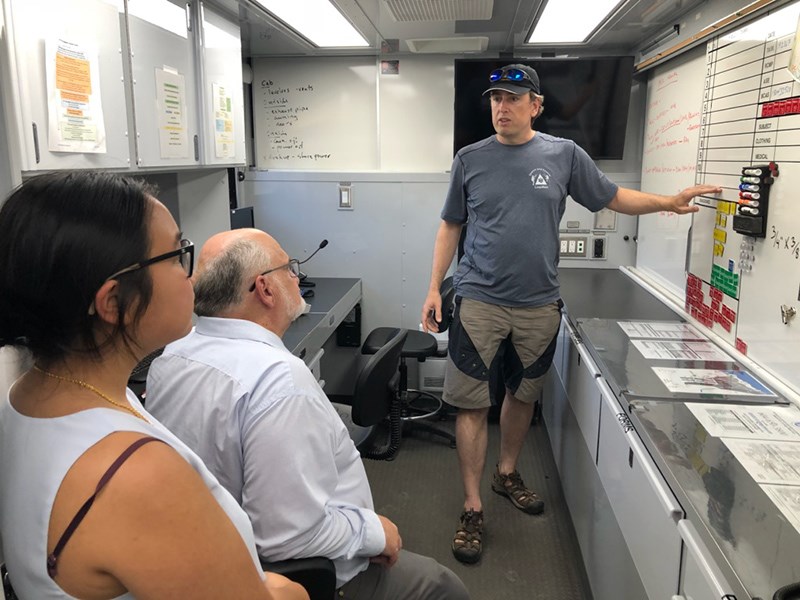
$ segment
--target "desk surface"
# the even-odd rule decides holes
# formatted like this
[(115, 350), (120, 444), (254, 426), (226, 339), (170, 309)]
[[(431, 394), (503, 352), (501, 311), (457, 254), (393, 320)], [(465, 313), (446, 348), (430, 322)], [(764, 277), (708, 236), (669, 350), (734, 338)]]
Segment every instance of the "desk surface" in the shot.
[(697, 531), (719, 564), (721, 555), (736, 575), (750, 598), (771, 599), (775, 591), (785, 585), (800, 580), (800, 534), (729, 450), (721, 438), (710, 436), (684, 403), (652, 401), (636, 401), (632, 405), (631, 417), (636, 429), (686, 513), (686, 518), (694, 524)]
[(313, 287), (308, 289), (314, 289), (314, 296), (305, 300), (311, 306), (310, 314), (317, 313), (329, 313), (355, 286), (360, 284), (360, 279), (354, 278), (343, 278), (311, 277), (307, 279), (317, 284)]
[[(630, 407), (632, 420), (639, 435), (710, 552), (731, 584), (742, 587), (740, 598), (772, 598), (775, 589), (800, 579), (800, 534), (727, 448), (720, 438), (711, 437), (683, 402), (634, 399), (623, 397), (621, 403)], [(599, 318), (617, 320), (683, 320), (621, 271), (564, 268), (559, 275), (568, 317), (574, 327), (582, 319)], [(599, 364), (602, 373), (608, 365)]]
[(568, 316), (573, 325), (581, 318), (621, 319), (630, 320), (641, 319), (665, 321), (681, 321), (681, 317), (619, 270), (583, 269), (561, 268), (559, 272), (561, 295), (566, 305)]
[(313, 358), (333, 332), (361, 298), (361, 280), (356, 278), (336, 278), (314, 277), (314, 297), (306, 300), (310, 307), (310, 312), (301, 316), (291, 325), (282, 338), (286, 348), (294, 354), (309, 361)]

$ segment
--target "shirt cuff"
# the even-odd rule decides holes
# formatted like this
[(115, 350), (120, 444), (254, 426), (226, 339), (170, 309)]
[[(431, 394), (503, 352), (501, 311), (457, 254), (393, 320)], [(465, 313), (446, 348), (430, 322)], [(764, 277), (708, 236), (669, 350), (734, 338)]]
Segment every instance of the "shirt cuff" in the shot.
[(365, 522), (365, 529), (364, 542), (362, 548), (362, 555), (369, 557), (377, 556), (382, 553), (386, 544), (386, 540), (384, 530), (378, 515), (374, 512), (370, 511), (363, 511)]

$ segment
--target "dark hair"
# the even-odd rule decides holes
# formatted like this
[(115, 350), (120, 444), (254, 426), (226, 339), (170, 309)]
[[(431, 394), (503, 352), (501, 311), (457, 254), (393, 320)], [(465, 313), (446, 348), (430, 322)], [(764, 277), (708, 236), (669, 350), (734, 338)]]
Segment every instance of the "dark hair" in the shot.
[[(147, 223), (152, 205), (147, 196), (154, 196), (155, 190), (143, 181), (101, 172), (58, 172), (35, 177), (25, 182), (12, 193), (0, 209), (0, 347), (7, 345), (28, 348), (35, 358), (47, 363), (58, 360), (73, 352), (88, 352), (99, 356), (102, 347), (119, 335), (130, 350), (132, 341), (128, 328), (137, 323), (147, 308), (152, 294), (152, 282), (146, 269), (140, 269), (118, 278), (118, 324), (105, 340), (97, 340), (95, 328), (97, 317), (88, 313), (96, 293), (110, 275), (147, 257), (150, 243)], [(125, 315), (135, 303), (135, 309), (131, 323), (126, 328)]]

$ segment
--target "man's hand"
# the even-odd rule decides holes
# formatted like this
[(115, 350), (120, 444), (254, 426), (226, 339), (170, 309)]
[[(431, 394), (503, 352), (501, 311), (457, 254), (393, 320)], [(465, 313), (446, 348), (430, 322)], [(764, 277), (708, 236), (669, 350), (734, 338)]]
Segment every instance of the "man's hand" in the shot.
[(668, 209), (677, 214), (686, 214), (699, 211), (699, 207), (690, 203), (696, 196), (716, 194), (722, 192), (722, 188), (717, 186), (707, 185), (697, 185), (685, 189), (670, 198), (670, 205)]
[(421, 318), (421, 323), (424, 331), (439, 333), (439, 328), (438, 323), (442, 321), (441, 306), (441, 296), (438, 290), (431, 290), (428, 294), (422, 309)]
[(370, 558), (370, 562), (381, 564), (387, 567), (391, 567), (397, 562), (402, 545), (402, 540), (399, 534), (397, 526), (387, 518), (381, 515), (378, 515), (384, 531), (386, 542), (383, 552), (380, 555)]

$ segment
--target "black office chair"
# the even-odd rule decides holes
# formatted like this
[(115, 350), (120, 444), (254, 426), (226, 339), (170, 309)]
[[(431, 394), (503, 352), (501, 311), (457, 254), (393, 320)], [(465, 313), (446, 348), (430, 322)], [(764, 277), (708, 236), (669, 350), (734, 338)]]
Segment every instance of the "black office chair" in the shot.
[(263, 570), (280, 574), (303, 586), (309, 595), (311, 600), (332, 600), (336, 594), (336, 574), (334, 564), (330, 559), (322, 557), (311, 557), (307, 558), (294, 559), (272, 562), (261, 560), (261, 565)]
[[(406, 431), (421, 430), (444, 439), (449, 443), (450, 447), (455, 448), (456, 440), (452, 434), (422, 421), (427, 419), (440, 417), (444, 408), (441, 398), (430, 393), (408, 387), (408, 367), (405, 359), (414, 358), (423, 363), (428, 358), (437, 357), (442, 358), (446, 356), (446, 351), (439, 352), (437, 338), (428, 333), (410, 330), (402, 347), (398, 372), (399, 378), (392, 401), (394, 410), (399, 413), (398, 420), (400, 433)], [(450, 322), (455, 292), (452, 286), (452, 278), (448, 278), (442, 284), (440, 290), (442, 294), (442, 320), (439, 331), (445, 331)], [(367, 337), (362, 347), (362, 354), (373, 354), (384, 345), (394, 329), (385, 327), (381, 327), (373, 330)]]
[[(360, 370), (351, 396), (328, 396), (347, 427), (353, 440), (363, 457), (378, 460), (393, 460), (399, 448), (402, 425), (399, 408), (394, 400), (398, 377), (397, 371), (403, 345), (409, 332), (401, 329), (390, 329), (386, 342), (366, 363)], [(389, 442), (376, 447), (377, 434), (382, 431), (380, 424), (389, 417)]]
[(3, 600), (18, 600), (17, 596), (11, 585), (11, 584), (8, 572), (4, 563), (0, 563), (0, 587), (3, 592)]
[(790, 584), (781, 588), (774, 593), (773, 600), (800, 600), (800, 582)]
[(136, 395), (140, 401), (144, 406), (146, 399), (146, 384), (149, 368), (152, 362), (163, 353), (164, 348), (162, 347), (145, 356), (134, 368), (128, 380), (128, 386)]

